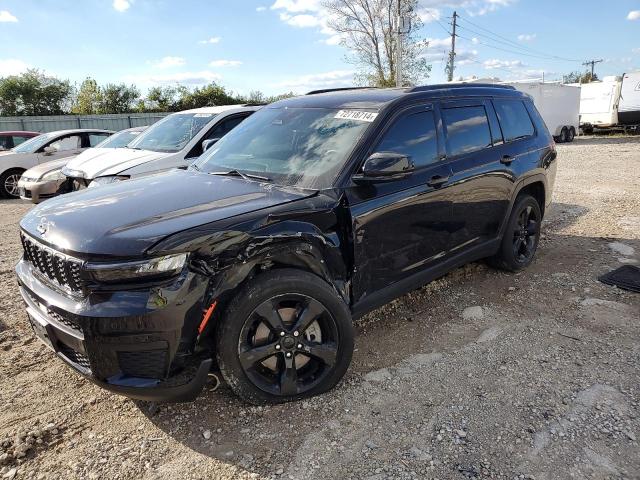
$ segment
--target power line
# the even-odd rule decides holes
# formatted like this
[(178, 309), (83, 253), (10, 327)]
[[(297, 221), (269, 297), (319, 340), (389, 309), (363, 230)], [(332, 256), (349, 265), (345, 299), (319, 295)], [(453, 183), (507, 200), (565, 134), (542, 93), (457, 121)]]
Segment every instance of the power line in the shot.
[[(463, 25), (459, 25), (459, 28), (463, 28), (471, 32), (484, 37), (493, 42), (500, 43), (516, 49), (531, 52), (526, 54), (528, 56), (536, 56), (540, 58), (565, 61), (570, 62), (579, 62), (580, 60), (563, 57), (556, 55), (550, 54), (524, 46), (508, 38), (494, 32), (462, 16), (458, 15), (458, 16), (463, 22), (468, 23), (485, 32), (488, 34), (481, 33)], [(510, 52), (519, 54), (521, 52)], [(484, 44), (486, 46), (493, 46)]]

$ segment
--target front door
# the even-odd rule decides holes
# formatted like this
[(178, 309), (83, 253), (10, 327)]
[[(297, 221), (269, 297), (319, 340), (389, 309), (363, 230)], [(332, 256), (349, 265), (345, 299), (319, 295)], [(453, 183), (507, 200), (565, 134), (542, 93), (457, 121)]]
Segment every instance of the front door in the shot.
[(414, 162), (415, 170), (410, 176), (394, 181), (354, 186), (346, 190), (352, 217), (355, 270), (353, 280), (353, 301), (357, 302), (374, 293), (419, 273), (443, 258), (448, 250), (451, 209), (451, 201), (449, 197), (448, 179), (451, 175), (450, 167), (443, 160), (444, 150), (432, 104), (406, 110), (397, 114), (369, 154), (377, 152), (391, 152), (406, 155)]

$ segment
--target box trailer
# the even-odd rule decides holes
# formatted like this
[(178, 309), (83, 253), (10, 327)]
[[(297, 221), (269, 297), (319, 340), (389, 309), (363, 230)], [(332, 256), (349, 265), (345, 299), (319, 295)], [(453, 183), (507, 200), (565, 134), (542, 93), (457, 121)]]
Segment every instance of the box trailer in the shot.
[(532, 97), (537, 108), (544, 120), (550, 132), (558, 142), (572, 142), (579, 127), (579, 117), (581, 94), (580, 86), (569, 85), (556, 82), (546, 82), (526, 80), (511, 82), (500, 82), (503, 84), (510, 85)]
[(580, 109), (580, 126), (585, 133), (593, 133), (594, 129), (609, 129), (618, 126), (618, 112), (621, 93), (622, 82), (622, 78), (618, 76), (606, 76), (603, 80), (584, 84), (581, 85)]
[(621, 88), (620, 99), (618, 109), (618, 124), (624, 128), (633, 127), (637, 130), (640, 125), (640, 71), (623, 74)]

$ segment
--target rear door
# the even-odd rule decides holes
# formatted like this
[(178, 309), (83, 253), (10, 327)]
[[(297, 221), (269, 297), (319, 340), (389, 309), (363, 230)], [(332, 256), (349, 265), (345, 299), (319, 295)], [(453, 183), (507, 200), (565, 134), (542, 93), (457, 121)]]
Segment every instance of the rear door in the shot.
[(452, 171), (450, 182), (452, 210), (451, 255), (481, 246), (498, 236), (503, 221), (506, 215), (514, 185), (514, 177), (510, 168), (510, 156), (517, 156), (517, 149), (513, 149), (504, 144), (502, 132), (490, 99), (470, 99), (442, 102), (440, 108), (446, 140), (446, 156)]

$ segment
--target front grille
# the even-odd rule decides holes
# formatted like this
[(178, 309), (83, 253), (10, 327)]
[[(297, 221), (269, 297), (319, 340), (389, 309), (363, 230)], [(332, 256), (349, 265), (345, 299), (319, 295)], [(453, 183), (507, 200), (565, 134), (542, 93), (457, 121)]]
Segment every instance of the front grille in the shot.
[(47, 309), (47, 313), (50, 318), (59, 323), (63, 324), (76, 331), (82, 332), (82, 329), (78, 322), (73, 319), (60, 314), (55, 311), (51, 309)]
[(124, 374), (136, 377), (160, 379), (165, 377), (166, 372), (167, 350), (148, 350), (146, 351), (122, 351), (118, 352), (118, 361), (121, 370)]
[(58, 346), (59, 351), (66, 359), (75, 364), (90, 371), (90, 363), (88, 357), (66, 345), (59, 343)]
[(80, 277), (80, 273), (82, 262), (57, 252), (40, 244), (23, 234), (21, 234), (21, 239), (24, 251), (24, 258), (42, 274), (50, 280), (62, 287), (73, 292), (79, 293), (83, 292), (84, 283)]

